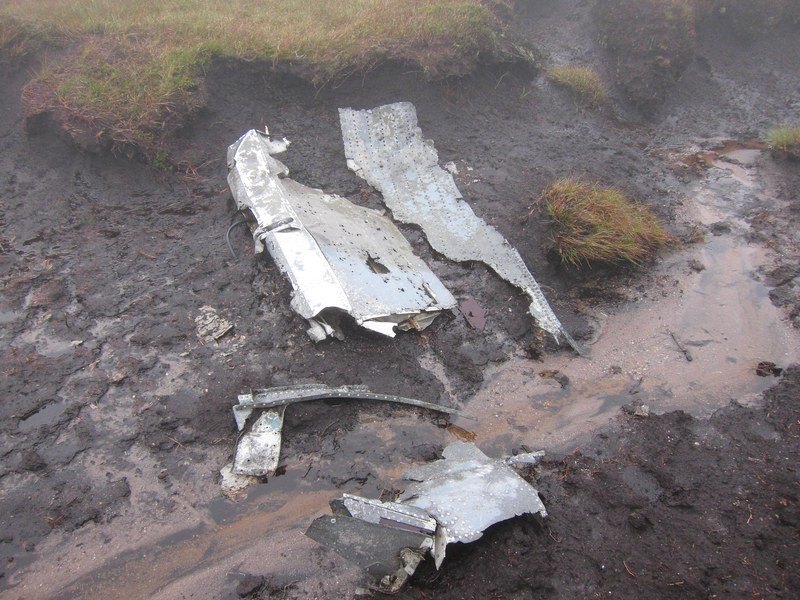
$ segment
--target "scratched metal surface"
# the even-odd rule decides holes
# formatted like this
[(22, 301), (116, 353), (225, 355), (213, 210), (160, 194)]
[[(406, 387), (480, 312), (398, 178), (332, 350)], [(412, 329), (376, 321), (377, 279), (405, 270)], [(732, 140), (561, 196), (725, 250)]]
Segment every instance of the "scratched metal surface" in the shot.
[(283, 420), (285, 408), (281, 407), (263, 411), (259, 417), (253, 424), (250, 430), (243, 434), (238, 441), (234, 455), (233, 464), (233, 472), (239, 475), (256, 476), (272, 475), (278, 467), (280, 455)]
[(290, 279), (294, 292), (291, 306), (303, 317), (312, 321), (322, 311), (329, 308), (339, 309), (352, 315), (359, 325), (389, 336), (394, 336), (394, 327), (422, 329), (428, 324), (432, 315), (455, 306), (456, 300), (422, 260), (414, 254), (411, 246), (394, 224), (377, 211), (355, 205), (346, 199), (305, 186), (289, 178), (287, 167), (271, 155), (287, 145), (273, 142), (263, 133), (251, 130), (230, 147), (228, 153), (229, 185), (239, 208), (250, 210), (257, 223), (254, 234), (258, 251), (265, 246), (281, 269)]
[(431, 141), (423, 139), (414, 106), (406, 101), (369, 110), (339, 109), (340, 120), (348, 166), (382, 193), (386, 204), (396, 219), (421, 226), (434, 249), (455, 261), (479, 261), (488, 265), (502, 278), (523, 290), (531, 299), (529, 310), (541, 328), (549, 332), (558, 341), (565, 339), (574, 347), (574, 343), (550, 307), (538, 284), (518, 253), (499, 232), (476, 215), (460, 193), (451, 174), (439, 166), (437, 153)]
[(414, 466), (406, 472), (404, 479), (411, 481), (399, 498), (400, 502), (421, 508), (435, 518), (444, 531), (446, 542), (471, 542), (481, 537), (485, 529), (496, 523), (524, 514), (540, 514), (546, 517), (546, 510), (535, 489), (502, 461), (489, 458), (472, 443), (456, 442), (446, 447), (443, 452), (443, 459), (427, 464)]

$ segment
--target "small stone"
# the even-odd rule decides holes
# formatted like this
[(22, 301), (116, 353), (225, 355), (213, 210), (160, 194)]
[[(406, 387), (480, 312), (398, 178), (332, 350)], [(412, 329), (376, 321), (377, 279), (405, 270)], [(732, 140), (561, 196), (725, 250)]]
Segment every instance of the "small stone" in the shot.
[(649, 406), (643, 404), (636, 407), (633, 413), (633, 416), (638, 417), (644, 418), (649, 417), (650, 411)]
[(569, 377), (565, 374), (557, 370), (544, 370), (539, 373), (540, 377), (545, 378), (549, 378), (554, 380), (559, 383), (562, 388), (568, 387), (570, 383)]
[(708, 227), (713, 235), (717, 236), (731, 232), (732, 228), (730, 223), (726, 221), (720, 221), (712, 224)]
[(629, 514), (628, 521), (629, 525), (634, 529), (640, 531), (646, 529), (650, 523), (650, 522), (646, 515), (638, 511), (634, 511)]

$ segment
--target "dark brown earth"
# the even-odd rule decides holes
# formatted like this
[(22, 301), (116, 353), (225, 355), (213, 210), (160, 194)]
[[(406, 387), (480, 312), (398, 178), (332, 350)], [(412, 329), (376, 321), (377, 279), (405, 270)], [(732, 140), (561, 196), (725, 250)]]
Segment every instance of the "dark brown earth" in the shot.
[[(381, 197), (346, 169), (336, 109), (403, 100), (415, 102), (424, 134), (434, 140), (442, 163), (456, 161), (460, 188), (471, 205), (514, 244), (544, 286), (554, 308), (577, 339), (587, 341), (596, 333), (581, 307), (617, 308), (632, 298), (658, 297), (676, 282), (648, 276), (648, 269), (597, 269), (581, 275), (564, 269), (549, 256), (547, 223), (532, 207), (543, 188), (560, 176), (577, 176), (615, 186), (654, 208), (675, 235), (688, 240), (694, 231), (681, 212), (687, 187), (698, 175), (665, 162), (662, 150), (713, 139), (758, 139), (772, 125), (799, 117), (800, 36), (791, 28), (745, 42), (711, 26), (699, 33), (697, 54), (647, 122), (619, 89), (604, 109), (587, 113), (543, 77), (521, 68), (488, 66), (469, 77), (430, 84), (414, 68), (392, 65), (319, 91), (290, 75), (270, 75), (265, 65), (217, 63), (208, 76), (208, 105), (174, 142), (176, 158), (198, 166), (196, 173), (159, 173), (133, 161), (82, 152), (50, 131), (27, 136), (19, 96), (37, 62), (0, 64), (0, 366), (0, 561), (0, 593), (36, 598), (36, 569), (59, 562), (78, 543), (102, 558), (85, 560), (71, 578), (62, 574), (66, 597), (82, 597), (104, 570), (103, 556), (119, 556), (158, 535), (152, 531), (199, 527), (199, 512), (238, 514), (218, 493), (218, 470), (229, 460), (236, 433), (229, 406), (243, 389), (292, 383), (365, 384), (378, 391), (468, 407), (489, 366), (514, 356), (561, 352), (532, 329), (523, 297), (479, 265), (455, 265), (433, 253), (418, 230), (400, 226), (415, 248), (460, 300), (473, 298), (487, 310), (485, 331), (474, 330), (460, 317), (443, 316), (423, 335), (403, 334), (390, 343), (352, 333), (346, 340), (313, 346), (288, 304), (289, 288), (273, 263), (253, 256), (251, 242), (240, 227), (231, 234), (239, 259), (230, 258), (223, 235), (235, 216), (225, 178), (224, 149), (246, 129), (265, 126), (294, 143), (282, 158), (296, 180), (380, 209)], [(729, 407), (705, 422), (677, 412), (640, 420), (623, 417), (618, 428), (565, 459), (546, 462), (534, 477), (552, 515), (544, 525), (522, 520), (497, 526), (480, 542), (453, 554), (438, 577), (422, 574), (409, 597), (565, 597), (624, 596), (797, 595), (797, 475), (797, 453), (798, 371), (789, 369), (763, 408)], [(284, 455), (294, 457), (285, 476), (270, 480), (266, 492), (340, 490), (376, 497), (397, 483), (383, 467), (433, 459), (441, 449), (430, 434), (431, 416), (387, 407), (317, 403), (288, 412)], [(753, 242), (775, 249), (774, 262), (761, 274), (775, 302), (798, 324), (798, 163), (767, 158), (762, 166), (785, 210), (746, 208)], [(541, 2), (523, 6), (514, 26), (555, 63), (590, 62), (611, 82), (614, 66), (599, 44), (588, 2)], [(236, 325), (232, 336), (207, 345), (198, 340), (193, 319), (206, 304)], [(390, 442), (363, 431), (365, 419), (402, 419)], [(452, 390), (419, 361), (441, 363)]]
[(495, 526), (479, 541), (449, 555), (445, 574), (420, 576), (405, 598), (598, 598), (602, 597), (711, 598), (794, 598), (800, 588), (800, 368), (791, 368), (780, 383), (765, 394), (764, 407), (746, 408), (735, 403), (700, 421), (681, 411), (642, 418), (623, 413), (613, 434), (600, 436), (561, 460), (544, 461), (530, 476), (550, 510), (546, 520), (518, 519)]

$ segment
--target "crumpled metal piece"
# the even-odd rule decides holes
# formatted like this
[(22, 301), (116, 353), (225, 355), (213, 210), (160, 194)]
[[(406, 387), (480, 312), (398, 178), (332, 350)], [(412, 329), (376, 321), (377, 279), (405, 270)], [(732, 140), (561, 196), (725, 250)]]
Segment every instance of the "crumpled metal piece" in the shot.
[(563, 339), (580, 352), (579, 347), (564, 328), (550, 307), (543, 293), (518, 252), (499, 232), (475, 214), (458, 189), (451, 173), (439, 166), (437, 153), (431, 141), (423, 139), (414, 106), (406, 101), (382, 106), (369, 110), (339, 109), (340, 120), (348, 166), (357, 174), (382, 193), (385, 203), (399, 221), (421, 226), (434, 250), (458, 262), (479, 261), (488, 265), (503, 279), (523, 290), (531, 299), (529, 310), (541, 328), (548, 332), (559, 342)]
[(305, 186), (289, 178), (287, 167), (271, 155), (286, 148), (286, 143), (272, 142), (266, 133), (250, 130), (228, 149), (228, 182), (239, 209), (249, 209), (255, 219), (253, 234), (257, 253), (266, 249), (289, 279), (294, 289), (291, 307), (310, 322), (309, 334), (315, 342), (341, 333), (336, 322), (337, 315), (343, 312), (351, 315), (360, 326), (390, 337), (395, 336), (395, 328), (423, 330), (440, 312), (456, 305), (454, 297), (413, 250), (396, 226), (378, 211), (358, 206), (343, 198)]
[[(258, 390), (239, 395), (233, 409), (234, 416), (238, 429), (241, 433), (235, 449), (232, 470), (234, 474), (258, 477), (273, 475), (278, 466), (282, 439), (282, 431), (284, 411), (288, 405), (314, 400), (340, 398), (389, 402), (413, 406), (447, 414), (466, 416), (455, 409), (418, 400), (393, 395), (372, 393), (366, 386), (349, 386), (331, 387), (319, 384), (303, 384), (292, 386), (284, 386)], [(256, 412), (257, 416), (248, 429), (248, 424)]]
[[(445, 448), (442, 459), (429, 464), (414, 467), (406, 473), (405, 478), (414, 481), (395, 502), (384, 502), (346, 494), (330, 503), (334, 516), (319, 517), (311, 525), (305, 534), (362, 567), (379, 582), (377, 588), (385, 593), (398, 591), (415, 570), (427, 552), (432, 554), (437, 570), (443, 562), (447, 544), (453, 542), (471, 542), (481, 537), (485, 529), (498, 522), (526, 513), (546, 515), (546, 510), (536, 490), (507, 465), (508, 460), (490, 459), (471, 443), (457, 442)], [(543, 456), (541, 452), (523, 454), (518, 462), (531, 463)]]
[[(399, 498), (400, 502), (413, 505), (426, 511), (437, 520), (445, 543), (475, 541), (481, 537), (485, 529), (499, 522), (524, 514), (540, 514), (543, 518), (547, 512), (536, 490), (503, 461), (489, 458), (472, 443), (456, 442), (444, 448), (443, 459), (429, 464), (415, 466), (407, 471), (404, 478), (414, 482), (406, 488)], [(436, 559), (437, 569), (444, 557), (443, 550)]]

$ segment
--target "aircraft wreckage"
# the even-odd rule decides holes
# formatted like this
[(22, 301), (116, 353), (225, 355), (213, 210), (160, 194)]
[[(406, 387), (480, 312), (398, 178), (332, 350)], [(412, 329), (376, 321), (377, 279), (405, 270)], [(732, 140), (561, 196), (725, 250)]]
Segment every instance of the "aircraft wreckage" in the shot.
[[(249, 131), (228, 148), (228, 183), (239, 210), (249, 212), (256, 253), (266, 249), (293, 287), (292, 308), (309, 322), (308, 335), (315, 341), (342, 336), (341, 316), (348, 315), (362, 328), (390, 337), (398, 330), (424, 330), (441, 312), (455, 308), (457, 300), (415, 252), (397, 227), (380, 212), (357, 205), (344, 198), (306, 186), (291, 179), (287, 167), (273, 156), (288, 149), (288, 140), (272, 140), (267, 132)], [(423, 139), (413, 104), (402, 102), (365, 110), (339, 109), (347, 166), (381, 192), (385, 203), (396, 220), (421, 227), (433, 249), (455, 262), (480, 261), (530, 297), (530, 312), (537, 324), (557, 341), (566, 341), (577, 351), (582, 351), (559, 321), (517, 250), (496, 230), (476, 215), (459, 191), (451, 173), (438, 166), (438, 154), (430, 141)]]

